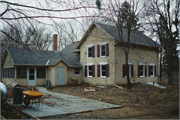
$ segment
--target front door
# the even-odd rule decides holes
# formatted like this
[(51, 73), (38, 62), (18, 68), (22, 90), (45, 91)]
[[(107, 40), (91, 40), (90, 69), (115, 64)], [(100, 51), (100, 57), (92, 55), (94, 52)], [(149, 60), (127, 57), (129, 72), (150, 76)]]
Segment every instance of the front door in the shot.
[(57, 67), (57, 85), (65, 85), (65, 68), (63, 67)]
[(36, 84), (36, 69), (34, 68), (29, 68), (28, 71), (28, 85), (31, 86), (35, 86)]

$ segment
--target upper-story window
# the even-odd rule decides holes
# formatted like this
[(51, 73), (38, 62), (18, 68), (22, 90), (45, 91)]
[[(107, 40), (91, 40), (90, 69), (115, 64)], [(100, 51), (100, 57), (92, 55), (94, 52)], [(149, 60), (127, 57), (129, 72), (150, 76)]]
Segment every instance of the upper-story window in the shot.
[(94, 56), (94, 46), (92, 45), (88, 45), (87, 48), (87, 58), (93, 58)]
[(101, 44), (97, 45), (97, 57), (104, 57), (109, 56), (109, 44), (107, 43), (99, 43)]
[(106, 45), (104, 44), (105, 45), (100, 45), (100, 56), (103, 57), (101, 56), (106, 56)]

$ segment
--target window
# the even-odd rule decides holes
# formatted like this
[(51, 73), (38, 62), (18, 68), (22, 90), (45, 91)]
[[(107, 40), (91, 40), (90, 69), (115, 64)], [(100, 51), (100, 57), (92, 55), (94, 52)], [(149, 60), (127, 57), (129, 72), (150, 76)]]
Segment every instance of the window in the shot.
[(109, 77), (109, 64), (105, 63), (107, 62), (104, 62), (100, 63), (100, 65), (97, 65), (98, 71), (97, 70), (98, 74), (97, 72), (99, 78), (100, 77)]
[[(129, 77), (133, 77), (133, 65), (130, 65), (129, 63), (128, 68)], [(126, 75), (126, 71), (125, 64), (123, 66), (123, 77), (128, 77)]]
[(88, 57), (92, 57), (92, 47), (89, 47), (88, 50)]
[(156, 75), (156, 71), (155, 73), (156, 66), (152, 65), (150, 65), (149, 68), (149, 77), (155, 77)]
[(147, 66), (145, 65), (138, 65), (138, 77), (146, 77), (147, 75)]
[(87, 64), (85, 67), (85, 77), (94, 77), (95, 76), (94, 72), (95, 70), (95, 66), (92, 64)]
[(27, 78), (27, 69), (25, 68), (17, 68), (17, 78)]
[(80, 68), (74, 68), (74, 75), (81, 75), (81, 73)]
[(101, 57), (104, 56), (106, 56), (106, 45), (101, 45), (100, 48), (100, 53)]
[(46, 78), (46, 68), (37, 68), (37, 78)]
[(101, 45), (97, 45), (97, 57), (102, 57), (109, 56), (109, 44), (107, 43), (108, 44), (104, 43), (99, 44)]
[(3, 78), (14, 78), (14, 68), (5, 68), (7, 69), (3, 69)]
[(87, 48), (87, 58), (94, 58), (94, 46), (92, 45), (88, 45)]
[(100, 74), (101, 72), (101, 77), (106, 77), (106, 65), (101, 65), (101, 71)]

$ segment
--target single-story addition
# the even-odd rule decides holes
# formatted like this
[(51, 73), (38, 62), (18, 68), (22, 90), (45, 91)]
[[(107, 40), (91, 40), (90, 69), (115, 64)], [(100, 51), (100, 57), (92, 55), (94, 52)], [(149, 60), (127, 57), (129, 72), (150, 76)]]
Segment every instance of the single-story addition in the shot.
[(1, 64), (1, 68), (3, 68), (2, 75), (3, 82), (6, 84), (10, 84), (15, 81), (19, 82), (19, 84), (24, 85), (34, 86), (37, 85), (44, 85), (46, 79), (50, 80), (52, 85), (54, 86), (61, 85), (66, 85), (70, 83), (72, 81), (68, 78), (70, 78), (78, 80), (78, 84), (80, 84), (82, 80), (82, 76), (81, 72), (82, 66), (79, 61), (80, 60), (79, 53), (73, 53), (74, 50), (77, 44), (77, 42), (73, 43), (69, 45), (64, 49), (60, 52), (57, 51), (57, 35), (54, 35), (53, 46), (54, 51), (47, 51), (31, 50), (23, 49), (11, 48), (7, 49), (3, 57)]

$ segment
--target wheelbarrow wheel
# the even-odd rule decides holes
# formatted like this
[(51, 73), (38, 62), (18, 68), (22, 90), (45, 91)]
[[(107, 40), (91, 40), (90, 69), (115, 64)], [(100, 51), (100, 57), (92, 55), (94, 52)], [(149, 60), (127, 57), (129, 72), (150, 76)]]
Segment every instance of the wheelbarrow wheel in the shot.
[(24, 103), (27, 107), (30, 103), (30, 100), (27, 100), (26, 96), (24, 99)]

